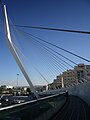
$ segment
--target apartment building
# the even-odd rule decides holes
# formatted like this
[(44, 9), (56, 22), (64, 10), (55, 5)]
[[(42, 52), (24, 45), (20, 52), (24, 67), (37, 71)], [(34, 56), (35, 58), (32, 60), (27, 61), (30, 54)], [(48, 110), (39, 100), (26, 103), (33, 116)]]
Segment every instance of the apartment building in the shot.
[[(63, 87), (61, 86), (67, 87), (67, 86), (80, 83), (82, 80), (82, 82), (85, 81), (90, 80), (90, 65), (80, 64), (78, 64), (78, 65), (73, 68), (75, 69), (70, 69), (65, 71), (61, 74), (56, 77), (56, 79), (54, 79), (52, 83), (48, 85), (49, 89), (55, 89)], [(62, 80), (63, 77), (63, 82)]]
[(63, 75), (63, 79), (64, 85), (65, 87), (75, 83), (77, 83), (77, 78), (76, 71), (74, 70), (70, 70), (72, 69), (65, 71), (64, 73), (63, 71), (62, 77)]

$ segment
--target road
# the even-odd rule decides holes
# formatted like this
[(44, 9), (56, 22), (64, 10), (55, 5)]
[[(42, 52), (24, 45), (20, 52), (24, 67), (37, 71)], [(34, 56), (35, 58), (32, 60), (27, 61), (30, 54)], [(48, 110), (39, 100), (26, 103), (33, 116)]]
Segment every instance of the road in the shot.
[(81, 99), (77, 97), (73, 96), (69, 96), (67, 102), (61, 110), (55, 115), (50, 119), (53, 120), (90, 120), (90, 109), (86, 103)]

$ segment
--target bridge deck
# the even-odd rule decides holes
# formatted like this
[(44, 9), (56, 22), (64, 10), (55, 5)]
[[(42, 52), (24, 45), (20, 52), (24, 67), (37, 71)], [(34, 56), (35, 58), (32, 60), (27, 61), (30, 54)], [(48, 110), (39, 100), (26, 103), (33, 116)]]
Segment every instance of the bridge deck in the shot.
[(38, 99), (38, 100), (31, 101), (20, 104), (15, 105), (6, 107), (0, 109), (0, 120), (14, 120), (12, 119), (19, 120), (17, 119), (22, 120), (47, 120), (51, 118), (61, 107), (62, 109), (62, 107), (66, 102), (68, 97), (68, 93), (62, 93), (64, 94), (59, 94), (53, 95)]

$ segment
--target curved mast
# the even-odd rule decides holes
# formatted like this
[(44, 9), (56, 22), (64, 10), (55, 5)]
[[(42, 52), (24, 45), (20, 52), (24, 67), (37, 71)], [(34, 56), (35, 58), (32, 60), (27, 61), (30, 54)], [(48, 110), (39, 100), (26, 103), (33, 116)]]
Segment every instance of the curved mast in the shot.
[(29, 76), (26, 71), (22, 62), (15, 49), (13, 45), (12, 38), (11, 37), (9, 24), (7, 12), (6, 7), (7, 6), (3, 5), (2, 4), (3, 8), (4, 15), (5, 23), (6, 34), (7, 42), (8, 46), (15, 60), (23, 74), (27, 81), (30, 86), (30, 87), (34, 93), (34, 96), (35, 94), (36, 98), (40, 98), (39, 97), (36, 91), (35, 90), (33, 85), (29, 77)]

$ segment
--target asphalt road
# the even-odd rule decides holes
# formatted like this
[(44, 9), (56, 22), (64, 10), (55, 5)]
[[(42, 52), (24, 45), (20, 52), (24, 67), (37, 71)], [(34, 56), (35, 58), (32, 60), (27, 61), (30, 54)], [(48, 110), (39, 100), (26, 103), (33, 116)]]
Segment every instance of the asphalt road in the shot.
[(55, 115), (50, 119), (52, 120), (90, 120), (90, 107), (81, 99), (77, 97), (73, 96), (69, 96), (67, 102), (61, 110)]

